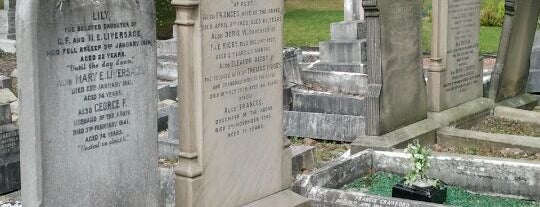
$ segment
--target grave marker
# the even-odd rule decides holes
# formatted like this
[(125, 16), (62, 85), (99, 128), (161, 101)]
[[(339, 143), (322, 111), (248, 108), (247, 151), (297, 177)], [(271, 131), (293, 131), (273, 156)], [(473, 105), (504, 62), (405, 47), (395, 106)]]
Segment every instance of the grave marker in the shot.
[(20, 70), (21, 120), (21, 149), (22, 197), (24, 206), (157, 206), (159, 195), (156, 110), (156, 49), (154, 1), (118, 0), (60, 0), (22, 0), (17, 2), (17, 12), (18, 66)]

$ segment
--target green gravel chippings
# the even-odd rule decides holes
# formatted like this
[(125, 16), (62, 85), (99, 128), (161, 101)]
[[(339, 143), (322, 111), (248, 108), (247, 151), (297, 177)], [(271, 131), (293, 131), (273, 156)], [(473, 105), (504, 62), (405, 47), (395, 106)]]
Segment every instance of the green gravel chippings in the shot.
[[(455, 187), (449, 187), (447, 193), (447, 200), (446, 205), (452, 206), (469, 207), (487, 206), (492, 207), (540, 207), (540, 203), (536, 202), (517, 199), (505, 198), (471, 193), (461, 188)], [(356, 180), (351, 183), (344, 186), (343, 190), (367, 190), (369, 194), (387, 197), (391, 197), (392, 191), (392, 187), (403, 179), (401, 177), (393, 174), (380, 172)]]

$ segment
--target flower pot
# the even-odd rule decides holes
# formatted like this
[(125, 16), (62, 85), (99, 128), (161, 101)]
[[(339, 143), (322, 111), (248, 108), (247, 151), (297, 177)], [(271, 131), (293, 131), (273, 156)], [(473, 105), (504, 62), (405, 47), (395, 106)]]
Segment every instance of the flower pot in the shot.
[(420, 187), (413, 185), (412, 186), (406, 185), (404, 181), (403, 181), (393, 186), (392, 191), (392, 197), (421, 201), (435, 203), (442, 204), (446, 201), (447, 193), (447, 189), (446, 184), (439, 181), (437, 188), (434, 186)]

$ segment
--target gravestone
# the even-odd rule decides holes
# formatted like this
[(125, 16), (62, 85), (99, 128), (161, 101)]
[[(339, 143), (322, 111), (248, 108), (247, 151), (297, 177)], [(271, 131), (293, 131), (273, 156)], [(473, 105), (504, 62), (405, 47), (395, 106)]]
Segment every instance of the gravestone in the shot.
[(176, 205), (188, 207), (239, 206), (303, 206), (307, 203), (302, 197), (287, 190), (292, 184), (291, 167), (292, 154), (284, 138), (282, 122), (283, 106), (282, 64), (283, 1), (278, 1), (172, 0), (177, 12), (178, 55), (179, 73), (179, 90), (180, 144), (179, 164), (175, 167), (176, 181)]
[(0, 195), (2, 195), (14, 191), (19, 190), (21, 186), (20, 171), (19, 151), (20, 147), (19, 142), (19, 134), (18, 127), (12, 123), (10, 105), (5, 103), (0, 105)]
[(422, 0), (369, 0), (363, 2), (368, 31), (367, 36), (367, 61), (368, 89), (366, 114), (367, 114), (366, 135), (359, 138), (353, 143), (352, 150), (356, 152), (368, 147), (381, 148), (390, 148), (404, 144), (417, 137), (424, 142), (433, 142), (437, 126), (425, 120), (427, 116), (426, 85), (423, 77), (421, 43), (421, 16)]
[(22, 197), (25, 206), (157, 206), (159, 201), (158, 159), (156, 139), (157, 135), (155, 18), (154, 1), (118, 0), (72, 0), (68, 1), (46, 0), (19, 0), (17, 7), (18, 66), (20, 70), (20, 102)]
[(429, 99), (428, 104), (430, 111), (439, 112), (482, 97), (483, 95), (483, 73), (482, 68), (479, 64), (479, 55), (480, 14), (481, 0), (433, 0), (433, 24), (432, 45), (432, 65), (428, 71), (428, 95)]
[(497, 62), (491, 80), (489, 94), (489, 98), (493, 100), (499, 105), (513, 107), (530, 109), (535, 107), (538, 102), (535, 97), (526, 93), (527, 82), (529, 73), (530, 59), (538, 18), (540, 11), (540, 1), (534, 0), (505, 0), (505, 20), (497, 57)]
[(533, 45), (532, 54), (531, 52), (530, 66), (529, 79), (527, 89), (528, 92), (536, 93), (540, 93), (540, 31), (537, 31), (535, 35), (535, 39)]

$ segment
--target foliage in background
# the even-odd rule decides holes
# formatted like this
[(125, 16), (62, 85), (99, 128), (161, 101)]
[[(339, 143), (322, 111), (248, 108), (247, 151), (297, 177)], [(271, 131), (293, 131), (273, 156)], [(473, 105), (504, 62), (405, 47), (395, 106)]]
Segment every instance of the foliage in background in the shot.
[(505, 12), (504, 1), (502, 0), (483, 0), (482, 3), (482, 7), (480, 19), (482, 27), (483, 26), (496, 26), (500, 27), (503, 25)]
[(174, 23), (175, 19), (175, 11), (171, 4), (171, 0), (157, 0), (155, 1), (156, 9), (156, 16), (157, 38), (160, 39), (168, 39), (172, 38), (172, 27)]

